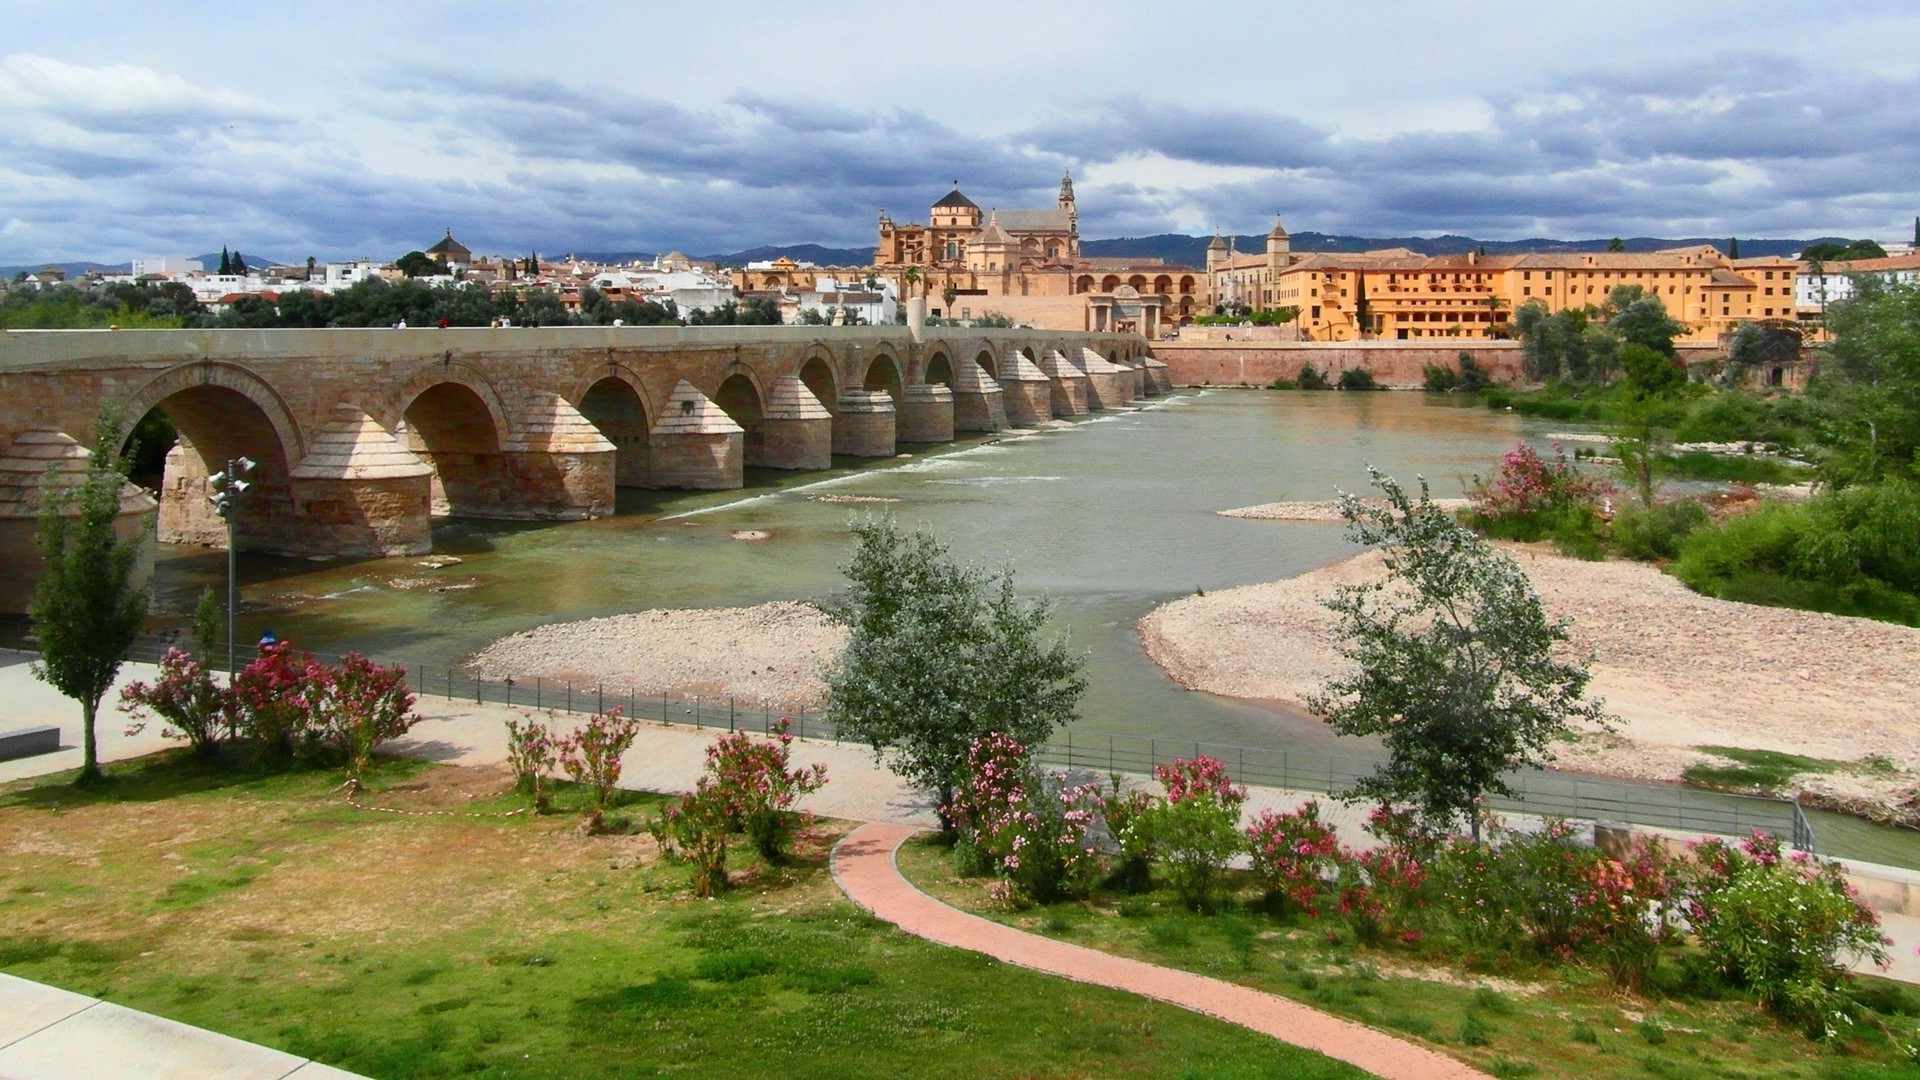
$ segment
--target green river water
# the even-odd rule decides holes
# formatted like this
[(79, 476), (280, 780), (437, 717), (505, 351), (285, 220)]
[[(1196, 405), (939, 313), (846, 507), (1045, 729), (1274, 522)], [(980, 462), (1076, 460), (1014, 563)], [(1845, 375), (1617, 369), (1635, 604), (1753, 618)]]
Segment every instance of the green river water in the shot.
[[(1223, 518), (1217, 510), (1279, 500), (1318, 500), (1367, 486), (1367, 463), (1407, 482), (1425, 475), (1437, 497), (1459, 495), (1467, 478), (1521, 438), (1542, 445), (1556, 422), (1534, 421), (1437, 396), (1213, 390), (1182, 393), (1136, 412), (1112, 414), (1027, 436), (958, 444), (879, 463), (842, 459), (831, 473), (750, 472), (744, 491), (697, 493), (620, 491), (617, 517), (563, 525), (448, 520), (435, 527), (435, 553), (460, 556), (460, 565), (424, 572), (414, 559), (317, 561), (242, 555), (242, 642), (269, 628), (302, 646), (330, 653), (355, 649), (426, 671), (443, 670), (501, 635), (546, 623), (660, 607), (716, 607), (833, 595), (851, 544), (846, 525), (854, 514), (877, 510), (934, 530), (962, 558), (1013, 565), (1022, 591), (1046, 591), (1086, 661), (1090, 683), (1078, 731), (1367, 755), (1366, 746), (1346, 747), (1313, 722), (1283, 710), (1182, 690), (1145, 659), (1133, 621), (1171, 597), (1292, 576), (1352, 553), (1339, 526)], [(195, 549), (161, 549), (156, 601), (163, 614), (185, 615), (204, 585), (224, 581), (224, 555)], [(1917, 835), (1819, 815), (1821, 851), (1920, 866)], [(444, 592), (392, 587), (394, 579), (428, 576), (475, 585)], [(898, 500), (869, 506), (818, 501), (828, 494)], [(732, 539), (743, 528), (772, 534), (757, 543)]]

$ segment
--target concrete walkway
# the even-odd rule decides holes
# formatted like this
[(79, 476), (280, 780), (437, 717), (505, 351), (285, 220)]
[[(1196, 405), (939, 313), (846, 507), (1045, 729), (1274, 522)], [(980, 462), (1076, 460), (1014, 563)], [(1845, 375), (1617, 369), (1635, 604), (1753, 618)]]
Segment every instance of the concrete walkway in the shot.
[(1032, 934), (958, 910), (920, 891), (900, 874), (894, 861), (898, 846), (918, 830), (902, 825), (865, 824), (846, 837), (834, 850), (831, 868), (842, 889), (857, 903), (909, 933), (943, 945), (982, 953), (998, 960), (1080, 982), (1123, 990), (1233, 1023), (1356, 1066), (1387, 1080), (1489, 1080), (1487, 1074), (1426, 1048), (1272, 994), (1180, 970), (1167, 968)]
[(0, 973), (0, 1078), (7, 1080), (359, 1080), (356, 1074), (192, 1026)]

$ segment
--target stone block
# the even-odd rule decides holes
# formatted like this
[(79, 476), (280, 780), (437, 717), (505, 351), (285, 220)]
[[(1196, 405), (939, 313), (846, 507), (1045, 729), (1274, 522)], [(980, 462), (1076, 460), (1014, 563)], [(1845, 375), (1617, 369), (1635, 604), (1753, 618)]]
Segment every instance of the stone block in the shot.
[[(24, 613), (34, 594), (43, 563), (38, 542), (39, 518), (48, 486), (72, 488), (84, 482), (88, 467), (88, 450), (62, 432), (29, 430), (16, 437), (0, 456), (0, 613)], [(116, 531), (124, 541), (150, 532), (157, 503), (146, 490), (129, 483), (122, 485)], [(135, 571), (135, 583), (142, 585), (151, 580), (153, 561), (152, 544), (142, 545)]]
[(975, 360), (961, 359), (954, 364), (952, 391), (954, 398), (954, 426), (957, 431), (972, 432), (1003, 430), (1009, 426), (1003, 402), (1004, 391)]
[(0, 761), (10, 760), (55, 752), (60, 749), (60, 729), (52, 724), (19, 728), (8, 731), (0, 731)]
[(747, 464), (776, 469), (817, 470), (831, 467), (833, 431), (833, 416), (799, 378), (790, 374), (777, 381), (770, 392), (761, 423), (758, 460), (749, 460)]
[(677, 384), (651, 434), (650, 457), (651, 480), (654, 487), (698, 489), (733, 489), (743, 487), (745, 431), (721, 409), (684, 379)]
[(842, 393), (833, 424), (833, 453), (840, 455), (867, 457), (892, 457), (896, 452), (896, 411), (891, 397), (883, 391), (858, 390)]
[(1037, 365), (1051, 381), (1050, 403), (1053, 416), (1062, 417), (1085, 415), (1090, 411), (1089, 403), (1088, 378), (1083, 371), (1058, 350), (1044, 350)]
[(897, 441), (903, 443), (941, 443), (953, 440), (956, 417), (954, 392), (943, 384), (923, 384), (906, 387), (896, 413)]

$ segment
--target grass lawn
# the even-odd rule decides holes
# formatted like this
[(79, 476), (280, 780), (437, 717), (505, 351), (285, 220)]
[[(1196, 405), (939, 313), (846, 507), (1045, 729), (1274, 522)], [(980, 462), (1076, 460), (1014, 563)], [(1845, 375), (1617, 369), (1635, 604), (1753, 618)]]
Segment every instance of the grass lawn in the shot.
[[(736, 889), (718, 902), (691, 899), (683, 867), (662, 863), (646, 835), (581, 836), (574, 817), (497, 816), (522, 804), (504, 771), (387, 762), (372, 780), (371, 805), (487, 816), (405, 815), (354, 810), (336, 790), (341, 775), (310, 772), (261, 777), (198, 762), (179, 750), (111, 768), (117, 778), (95, 795), (46, 781), (0, 786), (0, 969), (380, 1077), (903, 1076), (1360, 1077), (1356, 1070), (1221, 1022), (1125, 994), (1073, 984), (909, 938), (846, 902), (825, 870), (826, 848), (841, 830), (826, 822), (791, 866), (772, 870), (736, 852)], [(620, 812), (630, 819), (652, 814), (659, 800), (635, 796)]]
[[(1256, 987), (1419, 1040), (1500, 1077), (1637, 1078), (1750, 1078), (1754, 1080), (1914, 1080), (1920, 1069), (1875, 1029), (1849, 1040), (1820, 1044), (1781, 1026), (1740, 995), (1728, 993), (1715, 1000), (1679, 1000), (1655, 990), (1644, 997), (1622, 996), (1593, 971), (1505, 956), (1469, 959), (1427, 956), (1418, 948), (1365, 949), (1327, 933), (1337, 923), (1267, 915), (1241, 875), (1242, 893), (1220, 915), (1190, 915), (1165, 891), (1005, 913), (986, 900), (987, 879), (957, 876), (950, 852), (926, 837), (903, 846), (898, 861), (903, 872), (926, 892), (966, 910), (1041, 934)], [(1866, 988), (1891, 1021), (1911, 1027), (1920, 996), (1902, 985), (1874, 978)], [(1664, 966), (1660, 978), (1670, 988), (1681, 977), (1677, 964)]]

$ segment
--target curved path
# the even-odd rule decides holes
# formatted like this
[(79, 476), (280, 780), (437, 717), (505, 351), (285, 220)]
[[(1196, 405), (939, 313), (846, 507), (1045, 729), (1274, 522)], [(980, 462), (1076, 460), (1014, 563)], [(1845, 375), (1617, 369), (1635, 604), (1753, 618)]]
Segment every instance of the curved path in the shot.
[(976, 951), (1006, 962), (1081, 982), (1120, 989), (1224, 1020), (1351, 1064), (1388, 1080), (1491, 1080), (1486, 1074), (1431, 1050), (1268, 993), (1224, 981), (1142, 962), (1024, 932), (953, 908), (919, 890), (899, 873), (893, 858), (898, 847), (919, 829), (909, 826), (875, 823), (860, 826), (836, 846), (831, 859), (834, 877), (852, 900), (904, 931), (940, 944)]

